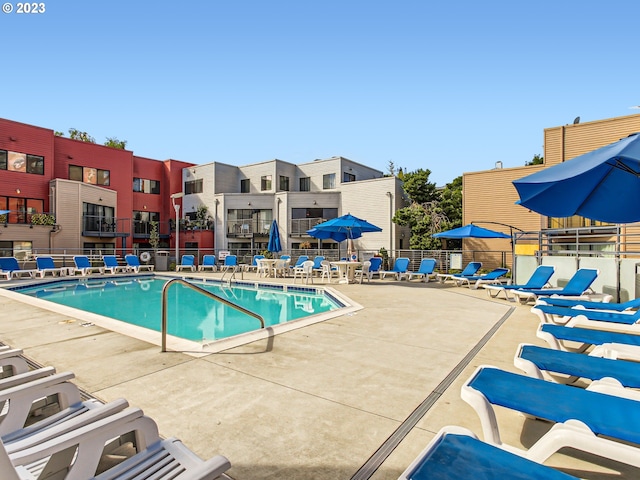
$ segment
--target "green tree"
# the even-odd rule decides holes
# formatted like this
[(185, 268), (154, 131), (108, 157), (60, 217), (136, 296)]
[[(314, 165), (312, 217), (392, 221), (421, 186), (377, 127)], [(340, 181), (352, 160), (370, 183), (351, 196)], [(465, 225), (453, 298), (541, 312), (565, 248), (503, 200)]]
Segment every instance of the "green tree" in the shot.
[(394, 163), (393, 160), (389, 160), (387, 168), (388, 172), (386, 176), (395, 176), (396, 174), (396, 168)]
[(459, 176), (445, 186), (441, 192), (441, 196), (440, 207), (448, 219), (448, 223), (445, 227), (446, 230), (461, 227), (462, 225), (462, 176)]
[(71, 139), (78, 140), (89, 143), (96, 143), (95, 139), (92, 137), (86, 132), (82, 132), (74, 128), (70, 128), (69, 130), (69, 134)]
[(105, 141), (104, 145), (110, 147), (124, 150), (126, 147), (127, 142), (126, 140), (122, 141), (120, 139), (119, 141), (117, 137), (107, 137), (106, 141)]
[(421, 169), (403, 174), (403, 187), (410, 204), (405, 208), (397, 210), (392, 221), (401, 226), (409, 226), (411, 230), (410, 249), (435, 249), (440, 248), (440, 241), (433, 238), (432, 234), (440, 230), (442, 224), (447, 222), (447, 218), (440, 205), (440, 195), (434, 182), (429, 182), (430, 170)]
[(537, 154), (535, 154), (532, 160), (528, 162), (525, 163), (525, 166), (538, 165), (544, 164), (544, 159), (541, 155)]

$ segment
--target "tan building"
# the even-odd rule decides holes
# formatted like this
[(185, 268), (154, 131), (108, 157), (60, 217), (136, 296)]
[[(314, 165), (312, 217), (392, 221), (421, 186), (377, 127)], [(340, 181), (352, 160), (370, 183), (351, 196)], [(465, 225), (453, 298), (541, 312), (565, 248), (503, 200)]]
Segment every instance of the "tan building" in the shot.
[[(509, 225), (526, 232), (555, 231), (558, 235), (583, 227), (598, 227), (604, 224), (579, 217), (557, 219), (544, 217), (516, 204), (518, 195), (511, 181), (521, 178), (619, 140), (633, 133), (640, 132), (640, 115), (626, 116), (549, 128), (544, 130), (544, 164), (509, 168), (496, 168), (491, 170), (463, 173), (463, 224), (476, 223), (483, 227), (510, 233), (510, 228), (499, 224)], [(466, 253), (465, 261), (471, 260), (472, 255), (477, 260), (481, 260), (486, 268), (497, 268), (504, 260), (508, 267), (512, 267), (512, 257), (499, 252), (511, 252), (510, 240), (486, 240), (470, 239), (464, 241), (463, 248)], [(522, 237), (516, 244), (516, 253), (533, 254), (540, 248), (540, 240), (529, 235), (529, 239)], [(608, 238), (602, 238), (603, 249), (612, 240)]]

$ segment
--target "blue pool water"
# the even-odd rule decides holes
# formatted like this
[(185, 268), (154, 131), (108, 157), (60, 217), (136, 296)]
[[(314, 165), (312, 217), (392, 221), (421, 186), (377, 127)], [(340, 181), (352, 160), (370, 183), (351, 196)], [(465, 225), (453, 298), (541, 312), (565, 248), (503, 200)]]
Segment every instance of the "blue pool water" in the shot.
[[(146, 276), (108, 279), (100, 278), (56, 281), (36, 286), (15, 288), (20, 293), (116, 319), (131, 324), (157, 331), (161, 330), (161, 294), (163, 286), (170, 278)], [(259, 329), (261, 324), (254, 318), (180, 284), (176, 283), (169, 288), (167, 298), (167, 320), (168, 334), (192, 341), (212, 341)], [(267, 327), (344, 307), (338, 300), (325, 293), (316, 293), (315, 289), (288, 286), (285, 292), (281, 286), (268, 285), (255, 289), (250, 284), (231, 287), (221, 283), (205, 282), (189, 279), (192, 283), (262, 316)]]

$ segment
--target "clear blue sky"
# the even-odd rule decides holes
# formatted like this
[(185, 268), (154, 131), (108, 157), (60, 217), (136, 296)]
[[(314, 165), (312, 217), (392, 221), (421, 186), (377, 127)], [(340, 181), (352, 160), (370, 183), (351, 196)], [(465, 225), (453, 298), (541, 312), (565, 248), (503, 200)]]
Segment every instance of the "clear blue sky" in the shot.
[(278, 158), (295, 164), (337, 155), (386, 171), (390, 161), (409, 172), (421, 168), (432, 170), (431, 180), (441, 186), (467, 171), (490, 169), (499, 160), (507, 167), (520, 166), (543, 152), (543, 129), (570, 123), (579, 115), (583, 122), (640, 113), (630, 107), (640, 104), (640, 64), (637, 60), (639, 3), (634, 0), (436, 2), (427, 0), (217, 1), (48, 0), (43, 14), (19, 14), (0, 12), (3, 67), (0, 117), (65, 132), (72, 127), (89, 133), (101, 144), (108, 136), (124, 140), (136, 155), (158, 159), (174, 158), (195, 163), (221, 162), (242, 165)]

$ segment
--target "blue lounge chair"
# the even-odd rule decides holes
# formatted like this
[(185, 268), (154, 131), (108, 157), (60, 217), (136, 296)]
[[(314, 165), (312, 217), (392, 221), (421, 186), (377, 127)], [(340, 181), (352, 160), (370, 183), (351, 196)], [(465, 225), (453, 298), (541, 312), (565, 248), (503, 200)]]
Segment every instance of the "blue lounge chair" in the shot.
[(562, 307), (582, 307), (587, 309), (606, 310), (616, 311), (635, 310), (640, 309), (640, 298), (633, 299), (626, 302), (619, 303), (604, 301), (592, 301), (576, 299), (569, 299), (550, 297), (544, 299), (544, 304)]
[(567, 296), (578, 297), (582, 296), (592, 291), (590, 287), (597, 277), (599, 273), (597, 269), (578, 269), (569, 281), (563, 288), (559, 289), (550, 288), (546, 289), (522, 289), (514, 290), (513, 293), (523, 305), (529, 301), (534, 301), (540, 296), (548, 296), (555, 295), (567, 297)]
[(479, 415), (485, 441), (501, 446), (499, 427), (493, 405), (517, 411), (530, 416), (554, 422), (553, 428), (539, 439), (524, 455), (541, 463), (562, 448), (568, 447), (605, 457), (631, 465), (640, 466), (640, 451), (637, 446), (640, 442), (640, 402), (623, 396), (634, 393), (622, 387), (599, 382), (597, 391), (591, 391), (593, 384), (586, 389), (581, 389), (504, 371), (494, 367), (481, 366), (464, 385), (461, 392), (461, 398), (474, 408)]
[(107, 273), (115, 274), (119, 272), (126, 273), (127, 269), (126, 265), (119, 265), (116, 255), (104, 255), (103, 258), (104, 268), (104, 272)]
[(501, 284), (503, 278), (510, 270), (507, 268), (497, 268), (486, 274), (463, 277), (454, 277), (453, 280), (457, 286), (462, 286), (466, 284), (468, 287), (476, 289), (480, 286), (485, 284), (489, 285), (499, 283)]
[(448, 280), (452, 280), (456, 278), (462, 278), (466, 277), (475, 276), (482, 266), (482, 262), (470, 262), (461, 272), (453, 274), (437, 274), (437, 277), (440, 283), (444, 283)]
[(536, 289), (541, 289), (550, 284), (549, 281), (555, 271), (555, 266), (541, 266), (543, 265), (537, 267), (529, 279), (525, 284), (515, 285), (485, 285), (484, 287), (490, 297), (497, 298), (502, 293), (504, 293), (506, 299), (515, 299), (515, 297), (509, 293), (521, 289), (527, 290)]
[(300, 255), (297, 260), (295, 264), (289, 266), (290, 270), (290, 273), (293, 273), (293, 269), (296, 268), (300, 267), (302, 266), (304, 262), (309, 260), (309, 257), (306, 255)]
[(240, 265), (238, 264), (236, 255), (227, 255), (224, 259), (224, 263), (220, 267), (221, 272), (223, 272), (223, 279), (226, 274), (230, 272), (234, 275), (240, 269)]
[(461, 427), (447, 426), (440, 430), (430, 443), (400, 476), (398, 480), (442, 480), (470, 478), (489, 480), (499, 480), (516, 478), (520, 480), (572, 480), (577, 478), (510, 452), (501, 448), (479, 440), (471, 431)]
[(125, 260), (127, 264), (127, 270), (132, 271), (135, 273), (139, 273), (144, 270), (149, 271), (154, 271), (154, 265), (149, 264), (141, 265), (137, 256), (133, 254), (125, 254)]
[(323, 256), (319, 255), (314, 257), (313, 262), (314, 262), (313, 269), (314, 273), (319, 274), (323, 273), (322, 272), (322, 263), (325, 259), (325, 256)]
[(581, 378), (594, 381), (606, 378), (616, 379), (622, 386), (630, 388), (640, 388), (640, 363), (620, 359), (602, 358), (596, 355), (564, 351), (540, 347), (534, 345), (520, 344), (514, 358), (514, 365), (530, 377), (546, 380), (550, 380), (559, 383), (572, 383)]
[(83, 255), (77, 255), (73, 257), (75, 266), (74, 273), (80, 273), (83, 277), (92, 273), (98, 273), (103, 274), (105, 269), (101, 266), (93, 266), (90, 261), (88, 257)]
[(176, 265), (176, 272), (181, 271), (185, 269), (187, 269), (193, 272), (196, 272), (195, 259), (194, 255), (186, 254), (188, 255), (183, 255), (181, 259), (181, 263), (178, 265)]
[(378, 275), (379, 279), (380, 278), (383, 259), (382, 257), (377, 257), (373, 256), (370, 260), (371, 264), (369, 268), (369, 275), (372, 279), (374, 275)]
[(408, 268), (410, 263), (410, 259), (405, 257), (400, 257), (395, 260), (394, 265), (392, 269), (387, 271), (381, 271), (380, 275), (383, 280), (387, 274), (394, 275), (397, 280), (402, 280), (407, 274)]
[(530, 310), (537, 315), (542, 323), (554, 323), (554, 324), (571, 326), (585, 323), (585, 320), (600, 322), (608, 322), (614, 324), (634, 325), (640, 321), (640, 310), (625, 312), (576, 308), (561, 307), (550, 305), (537, 304)]
[(433, 277), (435, 278), (435, 275), (434, 271), (437, 263), (435, 259), (431, 258), (423, 258), (417, 271), (413, 272), (408, 272), (408, 280), (412, 280), (413, 276), (414, 277), (420, 278), (422, 281), (429, 282), (430, 278)]
[(203, 271), (210, 270), (213, 272), (217, 271), (215, 255), (204, 255), (202, 261), (198, 267), (198, 271)]
[(7, 278), (22, 278), (25, 276), (32, 278), (34, 277), (36, 271), (28, 269), (21, 269), (16, 258), (14, 257), (0, 257), (0, 269), (3, 273), (1, 274)]
[(259, 254), (253, 256), (252, 263), (246, 268), (249, 270), (253, 270), (257, 272), (258, 272), (259, 263), (258, 260), (266, 258), (264, 257), (266, 256)]
[(618, 332), (588, 328), (572, 327), (550, 324), (541, 324), (538, 329), (537, 336), (547, 342), (550, 347), (557, 350), (581, 353), (594, 346), (602, 346), (611, 344), (622, 345), (628, 345), (632, 347), (640, 347), (640, 335), (626, 332)]
[(47, 274), (51, 274), (53, 277), (62, 275), (62, 269), (56, 267), (54, 261), (52, 257), (44, 257), (38, 256), (36, 259), (36, 267), (35, 276), (37, 277), (44, 278)]

